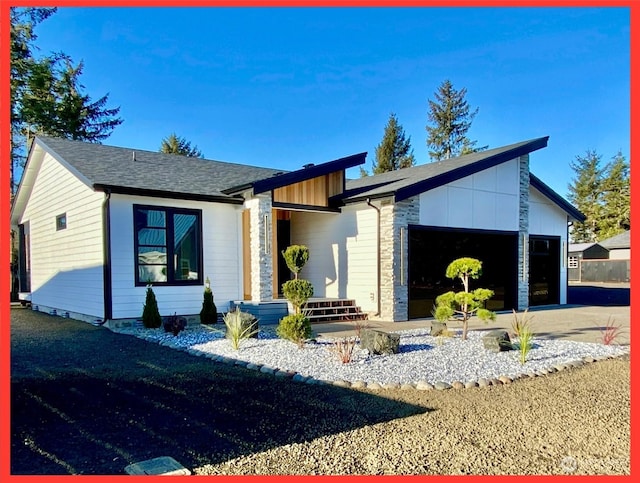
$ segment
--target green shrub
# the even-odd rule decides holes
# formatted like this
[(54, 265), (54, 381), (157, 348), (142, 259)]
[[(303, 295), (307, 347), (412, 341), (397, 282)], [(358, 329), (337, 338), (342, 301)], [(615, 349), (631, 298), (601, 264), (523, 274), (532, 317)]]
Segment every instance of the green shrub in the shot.
[(143, 307), (142, 319), (144, 327), (149, 328), (159, 328), (162, 324), (162, 320), (159, 312), (156, 298), (151, 286), (152, 285), (148, 285), (146, 294), (146, 298), (145, 303)]
[(307, 262), (309, 257), (309, 251), (307, 247), (303, 245), (291, 245), (285, 250), (281, 252), (284, 258), (288, 268), (294, 273), (296, 279), (298, 278), (298, 274)]
[(187, 324), (187, 320), (185, 317), (177, 316), (177, 313), (174, 312), (174, 315), (167, 317), (163, 325), (165, 332), (171, 332), (176, 337), (181, 331), (185, 329)]
[(302, 279), (294, 279), (283, 283), (282, 288), (284, 296), (294, 307), (295, 314), (300, 314), (301, 308), (313, 295), (314, 291), (313, 286), (308, 280)]
[(520, 330), (519, 338), (518, 349), (520, 353), (520, 363), (525, 364), (527, 357), (529, 352), (533, 346), (532, 341), (534, 335), (530, 327), (525, 327)]
[(233, 350), (239, 350), (241, 342), (246, 339), (252, 337), (257, 336), (258, 332), (258, 320), (251, 314), (241, 311), (237, 306), (235, 310), (227, 312), (224, 316), (224, 322), (226, 326), (226, 330), (225, 337), (230, 340)]
[(201, 311), (200, 312), (200, 320), (201, 324), (213, 324), (217, 323), (217, 308), (214, 302), (213, 292), (210, 287), (206, 286), (204, 292), (204, 298)]
[(294, 314), (292, 315), (287, 315), (281, 319), (276, 330), (277, 334), (280, 338), (294, 342), (300, 347), (304, 346), (304, 341), (312, 337), (311, 321), (303, 314)]

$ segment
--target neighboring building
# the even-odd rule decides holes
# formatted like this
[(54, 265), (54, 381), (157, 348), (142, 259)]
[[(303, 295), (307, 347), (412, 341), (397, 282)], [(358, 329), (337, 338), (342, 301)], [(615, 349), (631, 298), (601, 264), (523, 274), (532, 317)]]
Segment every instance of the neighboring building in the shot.
[(616, 259), (629, 260), (631, 257), (631, 251), (630, 230), (601, 241), (600, 245), (604, 247), (608, 250), (609, 254), (608, 259)]
[(579, 243), (575, 244), (569, 244), (568, 253), (568, 281), (580, 281), (582, 277), (581, 270), (583, 260), (601, 260), (609, 258), (609, 250), (598, 243)]
[(352, 299), (372, 318), (397, 321), (430, 315), (434, 298), (454, 284), (443, 276), (447, 265), (456, 257), (471, 256), (483, 260), (483, 276), (473, 283), (496, 291), (489, 307), (497, 310), (524, 309), (532, 305), (566, 303), (567, 272), (564, 260), (570, 222), (584, 220), (584, 216), (529, 171), (529, 154), (547, 146), (547, 136), (447, 160), (354, 180), (346, 180), (346, 169), (365, 163), (366, 152), (290, 172), (60, 139), (40, 137), (34, 141), (11, 214), (12, 225), (19, 230), (21, 246), (21, 290), (37, 309), (90, 321), (119, 321), (141, 317), (147, 283), (152, 282), (161, 314), (197, 315), (202, 307), (204, 280), (209, 277), (219, 311), (226, 311), (234, 303), (282, 309), (278, 288), (291, 276), (279, 253), (290, 244), (304, 244), (310, 248), (310, 259), (300, 275), (314, 284), (315, 298)]

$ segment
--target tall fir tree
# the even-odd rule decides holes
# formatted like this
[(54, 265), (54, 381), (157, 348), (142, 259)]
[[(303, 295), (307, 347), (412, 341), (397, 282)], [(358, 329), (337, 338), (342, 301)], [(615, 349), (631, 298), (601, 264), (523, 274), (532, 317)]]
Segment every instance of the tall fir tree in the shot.
[(630, 229), (631, 224), (630, 215), (630, 187), (629, 164), (620, 151), (613, 157), (611, 162), (602, 167), (602, 156), (593, 150), (587, 150), (584, 156), (578, 156), (570, 165), (576, 175), (568, 187), (569, 192), (568, 199), (573, 204), (587, 217), (583, 223), (576, 223), (572, 226), (571, 237), (574, 242), (598, 242)]
[[(372, 167), (373, 175), (405, 168), (410, 167), (415, 165), (415, 158), (411, 147), (410, 138), (406, 136), (403, 127), (398, 123), (397, 116), (393, 113), (391, 113), (384, 130), (383, 138), (376, 148), (375, 153), (375, 160)], [(361, 167), (361, 177), (368, 176), (368, 172)]]
[(619, 151), (606, 167), (602, 183), (602, 209), (600, 222), (599, 241), (603, 240), (619, 234), (630, 229), (631, 224), (630, 209), (630, 166), (626, 159)]
[(34, 55), (36, 36), (34, 32), (36, 26), (56, 12), (56, 8), (26, 8), (10, 7), (11, 91), (11, 193), (14, 194), (21, 169), (24, 165), (29, 145), (35, 135), (41, 134), (93, 142), (99, 142), (109, 136), (112, 130), (123, 121), (117, 117), (120, 108), (109, 109), (105, 107), (108, 99), (108, 94), (93, 102), (90, 97), (81, 91), (85, 88), (79, 82), (83, 67), (82, 62), (75, 66), (68, 55), (61, 53), (38, 57)]
[(204, 158), (203, 154), (196, 146), (192, 146), (191, 143), (184, 138), (173, 133), (162, 140), (159, 152), (170, 154), (176, 154), (191, 157)]
[(449, 80), (445, 80), (434, 94), (435, 100), (428, 100), (429, 107), (428, 118), (430, 122), (426, 127), (428, 135), (426, 141), (430, 156), (433, 161), (438, 161), (486, 149), (487, 146), (476, 148), (477, 141), (468, 139), (467, 134), (473, 121), (480, 108), (472, 110), (465, 98), (467, 91), (465, 87), (457, 91)]

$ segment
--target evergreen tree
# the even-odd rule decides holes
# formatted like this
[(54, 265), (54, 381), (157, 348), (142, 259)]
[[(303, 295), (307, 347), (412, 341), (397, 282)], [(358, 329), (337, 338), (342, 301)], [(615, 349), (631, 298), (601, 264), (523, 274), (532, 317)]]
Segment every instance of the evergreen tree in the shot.
[(621, 233), (630, 229), (631, 224), (630, 215), (630, 169), (629, 164), (620, 151), (612, 159), (612, 160), (605, 168), (605, 173), (602, 182), (602, 210), (600, 222), (599, 240), (603, 240)]
[(149, 328), (159, 328), (162, 324), (162, 320), (159, 311), (156, 298), (151, 286), (152, 285), (148, 285), (146, 295), (146, 299), (143, 308), (142, 320), (144, 327)]
[(27, 150), (34, 135), (41, 134), (93, 142), (99, 142), (109, 136), (112, 130), (123, 121), (117, 117), (120, 108), (110, 109), (105, 108), (108, 94), (93, 102), (89, 96), (81, 92), (84, 87), (78, 82), (83, 68), (82, 62), (75, 67), (68, 55), (60, 53), (38, 58), (34, 56), (35, 27), (54, 13), (56, 8), (23, 8), (11, 7), (10, 12), (11, 72), (11, 193), (15, 192), (17, 174), (24, 165)]
[(159, 152), (170, 154), (176, 154), (191, 157), (205, 158), (202, 153), (196, 146), (192, 147), (190, 142), (184, 138), (177, 136), (174, 132), (162, 140)]
[(594, 151), (587, 150), (584, 156), (577, 156), (570, 166), (576, 174), (568, 188), (568, 200), (587, 217), (584, 223), (575, 223), (572, 227), (572, 238), (574, 242), (597, 242), (599, 238), (599, 228), (598, 224), (601, 217), (602, 207), (602, 193), (603, 171), (601, 167), (601, 156)]
[(217, 323), (217, 308), (214, 302), (213, 292), (208, 284), (209, 280), (207, 277), (207, 286), (205, 286), (203, 303), (202, 308), (200, 314), (200, 320), (201, 324), (213, 324)]
[(475, 148), (477, 141), (470, 140), (467, 135), (473, 120), (478, 113), (479, 107), (472, 111), (465, 98), (467, 91), (465, 87), (457, 91), (449, 80), (445, 80), (435, 93), (435, 101), (429, 100), (429, 107), (428, 118), (431, 123), (426, 126), (427, 134), (427, 146), (430, 150), (429, 154), (432, 160), (438, 161), (483, 150), (488, 147)]
[(375, 160), (373, 166), (373, 174), (380, 174), (386, 172), (413, 166), (415, 163), (415, 157), (411, 148), (410, 137), (406, 137), (403, 127), (399, 124), (395, 114), (391, 113), (384, 130), (383, 138), (376, 148), (375, 155)]

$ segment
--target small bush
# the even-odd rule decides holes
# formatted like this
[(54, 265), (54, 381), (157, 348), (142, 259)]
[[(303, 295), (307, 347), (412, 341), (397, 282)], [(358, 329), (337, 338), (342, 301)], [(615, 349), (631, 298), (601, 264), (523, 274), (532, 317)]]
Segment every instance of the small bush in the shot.
[(308, 280), (300, 279), (294, 279), (283, 283), (282, 287), (285, 298), (294, 306), (295, 314), (300, 314), (301, 307), (312, 297), (314, 292), (312, 284)]
[(186, 328), (187, 322), (186, 318), (178, 316), (175, 312), (174, 315), (167, 317), (164, 323), (164, 328), (165, 332), (171, 332), (176, 337), (180, 332)]
[(217, 323), (217, 308), (214, 302), (213, 292), (209, 287), (205, 287), (204, 293), (204, 297), (202, 307), (200, 314), (200, 320), (201, 324), (213, 324)]
[(239, 350), (242, 341), (258, 334), (258, 320), (251, 314), (241, 311), (237, 306), (235, 310), (228, 312), (224, 315), (224, 322), (226, 326), (226, 330), (225, 337), (230, 340), (232, 348), (235, 350)]
[(142, 321), (145, 328), (159, 328), (162, 324), (162, 320), (159, 312), (156, 298), (151, 286), (152, 285), (147, 286), (146, 298), (144, 306), (143, 305)]
[(344, 338), (336, 339), (329, 348), (329, 351), (336, 355), (342, 364), (352, 362), (354, 350), (356, 346), (356, 338), (352, 337), (346, 337)]
[(610, 316), (604, 328), (600, 328), (601, 338), (601, 342), (605, 345), (610, 345), (616, 343), (618, 338), (622, 333), (622, 326), (614, 324), (614, 319)]
[(523, 327), (520, 332), (518, 346), (517, 346), (520, 353), (520, 363), (525, 364), (527, 356), (532, 347), (533, 332), (531, 331), (530, 327)]
[(521, 333), (524, 329), (531, 329), (531, 321), (533, 316), (529, 317), (527, 308), (523, 313), (521, 317), (519, 317), (516, 311), (512, 309), (514, 318), (511, 325), (512, 325), (513, 334), (516, 338), (520, 337)]
[(294, 314), (292, 315), (287, 315), (281, 319), (276, 330), (278, 337), (296, 343), (299, 347), (303, 347), (305, 339), (306, 340), (312, 337), (311, 321), (303, 314)]

